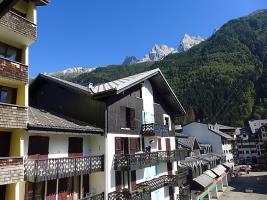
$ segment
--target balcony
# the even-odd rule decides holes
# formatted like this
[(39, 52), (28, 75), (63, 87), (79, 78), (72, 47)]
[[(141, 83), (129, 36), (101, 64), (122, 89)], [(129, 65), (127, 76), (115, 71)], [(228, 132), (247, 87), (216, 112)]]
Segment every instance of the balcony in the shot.
[(57, 179), (62, 178), (75, 176), (85, 174), (90, 174), (88, 173), (103, 171), (104, 169), (104, 155), (100, 156), (77, 157), (56, 158), (50, 159), (27, 159), (25, 162), (25, 177), (27, 181), (34, 182), (41, 182), (41, 181)]
[(189, 184), (189, 180), (188, 178), (189, 172), (188, 168), (183, 168), (176, 172), (177, 185), (180, 187), (181, 186), (185, 186)]
[(114, 169), (120, 171), (126, 171), (140, 169), (151, 166), (160, 164), (159, 163), (158, 152), (144, 152), (146, 153), (130, 154), (118, 154), (114, 156)]
[(132, 193), (128, 191), (118, 192), (112, 192), (108, 194), (108, 200), (131, 200), (151, 200), (151, 192), (148, 190), (143, 189), (139, 189), (136, 191), (132, 192)]
[(145, 136), (155, 136), (164, 137), (168, 137), (170, 136), (169, 131), (169, 126), (167, 125), (160, 125), (153, 123), (149, 123), (151, 124), (143, 124), (141, 127), (141, 134)]
[(151, 192), (159, 189), (163, 187), (173, 187), (178, 186), (177, 180), (177, 176), (175, 175), (164, 175), (157, 178), (151, 179), (153, 180), (146, 181), (137, 185), (137, 188), (149, 188)]
[(0, 185), (2, 185), (14, 183), (19, 182), (24, 180), (24, 175), (23, 158), (21, 157), (9, 157), (5, 158), (0, 158)]
[(23, 129), (27, 128), (27, 108), (23, 106), (13, 105), (15, 104), (10, 104), (0, 103), (0, 127), (3, 128), (23, 128)]
[(184, 160), (186, 152), (187, 151), (183, 149), (180, 149), (176, 150), (168, 151), (148, 152), (133, 154), (118, 154), (114, 156), (114, 169), (118, 171), (127, 171), (140, 169), (145, 168), (151, 166), (158, 165), (160, 161), (161, 162), (172, 162), (177, 161)]
[(20, 63), (3, 58), (0, 57), (0, 78), (2, 79), (6, 79), (17, 82), (28, 83), (28, 66), (24, 65)]
[(36, 40), (37, 30), (37, 26), (33, 23), (27, 19), (11, 11), (8, 11), (4, 16), (0, 18), (0, 27), (1, 25), (0, 31), (0, 35), (5, 39), (11, 39), (12, 36), (13, 41), (18, 43), (21, 44), (28, 45), (32, 43)]
[(104, 200), (104, 192), (102, 193), (91, 196), (85, 197), (79, 200)]

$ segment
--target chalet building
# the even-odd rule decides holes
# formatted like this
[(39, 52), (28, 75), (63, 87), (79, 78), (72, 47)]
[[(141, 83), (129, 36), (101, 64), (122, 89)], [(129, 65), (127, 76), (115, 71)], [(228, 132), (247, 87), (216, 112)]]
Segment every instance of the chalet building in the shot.
[[(179, 193), (179, 186), (188, 185), (187, 180), (188, 169), (180, 169), (179, 164), (187, 155), (187, 150), (183, 148), (176, 149), (175, 136), (175, 119), (184, 115), (185, 111), (159, 69), (156, 69), (100, 85), (86, 87), (45, 75), (39, 75), (30, 86), (30, 109), (29, 122), (27, 134), (28, 148), (26, 164), (26, 175), (28, 182), (28, 195), (34, 194), (44, 196), (48, 199), (65, 198), (75, 199), (84, 198), (91, 199), (95, 196), (100, 199), (174, 199)], [(82, 167), (61, 168), (62, 163), (80, 162), (82, 158)], [(39, 167), (34, 169), (33, 166), (37, 165), (42, 161)], [(60, 173), (56, 172), (56, 169), (60, 169)], [(88, 170), (85, 166), (90, 166)]]
[(24, 131), (27, 127), (28, 95), (28, 74), (29, 46), (35, 42), (37, 30), (36, 6), (46, 5), (48, 2), (45, 0), (2, 0), (0, 3), (0, 200), (13, 200), (24, 199), (24, 190), (25, 186), (24, 177), (24, 165), (23, 161), (24, 151)]
[(192, 122), (183, 126), (182, 134), (195, 137), (199, 143), (208, 144), (212, 145), (212, 152), (219, 154), (225, 154), (226, 156), (226, 161), (229, 162), (233, 162), (233, 138), (229, 135), (220, 131), (219, 130), (214, 128), (214, 125), (209, 124), (205, 124), (198, 122)]

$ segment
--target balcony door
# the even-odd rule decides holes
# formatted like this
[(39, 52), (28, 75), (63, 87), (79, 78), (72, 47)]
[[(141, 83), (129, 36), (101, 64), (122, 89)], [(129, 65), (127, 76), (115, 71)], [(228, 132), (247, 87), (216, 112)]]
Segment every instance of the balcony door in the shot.
[(9, 155), (10, 147), (11, 133), (7, 132), (0, 132), (0, 157), (8, 157)]
[(28, 157), (31, 158), (37, 159), (48, 158), (49, 150), (49, 137), (45, 136), (30, 136), (29, 138), (28, 153)]
[(68, 152), (69, 157), (82, 156), (83, 154), (83, 138), (74, 137), (70, 137), (69, 139)]
[(129, 149), (128, 138), (120, 138), (116, 137), (115, 140), (115, 154), (129, 154)]

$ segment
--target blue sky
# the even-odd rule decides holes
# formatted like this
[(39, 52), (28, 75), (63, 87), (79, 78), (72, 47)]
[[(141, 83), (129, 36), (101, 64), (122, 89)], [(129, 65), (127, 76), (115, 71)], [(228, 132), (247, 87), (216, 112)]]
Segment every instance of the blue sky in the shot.
[(267, 8), (267, 0), (77, 0), (73, 1), (61, 0), (51, 0), (48, 6), (38, 8), (38, 39), (30, 48), (30, 76), (34, 76), (42, 72), (54, 72), (72, 66), (102, 66), (110, 64), (120, 64), (127, 55), (134, 55), (140, 59), (155, 44), (166, 44), (173, 47), (177, 46), (185, 32), (191, 35), (199, 35), (206, 38), (216, 29), (229, 20), (246, 15), (258, 9)]

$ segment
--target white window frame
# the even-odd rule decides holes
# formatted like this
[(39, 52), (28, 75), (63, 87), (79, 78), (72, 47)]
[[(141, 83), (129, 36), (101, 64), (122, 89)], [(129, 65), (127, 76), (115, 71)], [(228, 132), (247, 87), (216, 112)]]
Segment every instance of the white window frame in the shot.
[(169, 115), (167, 114), (163, 114), (163, 124), (166, 125), (165, 122), (165, 118), (168, 118), (169, 122), (169, 131), (171, 131), (171, 119)]

